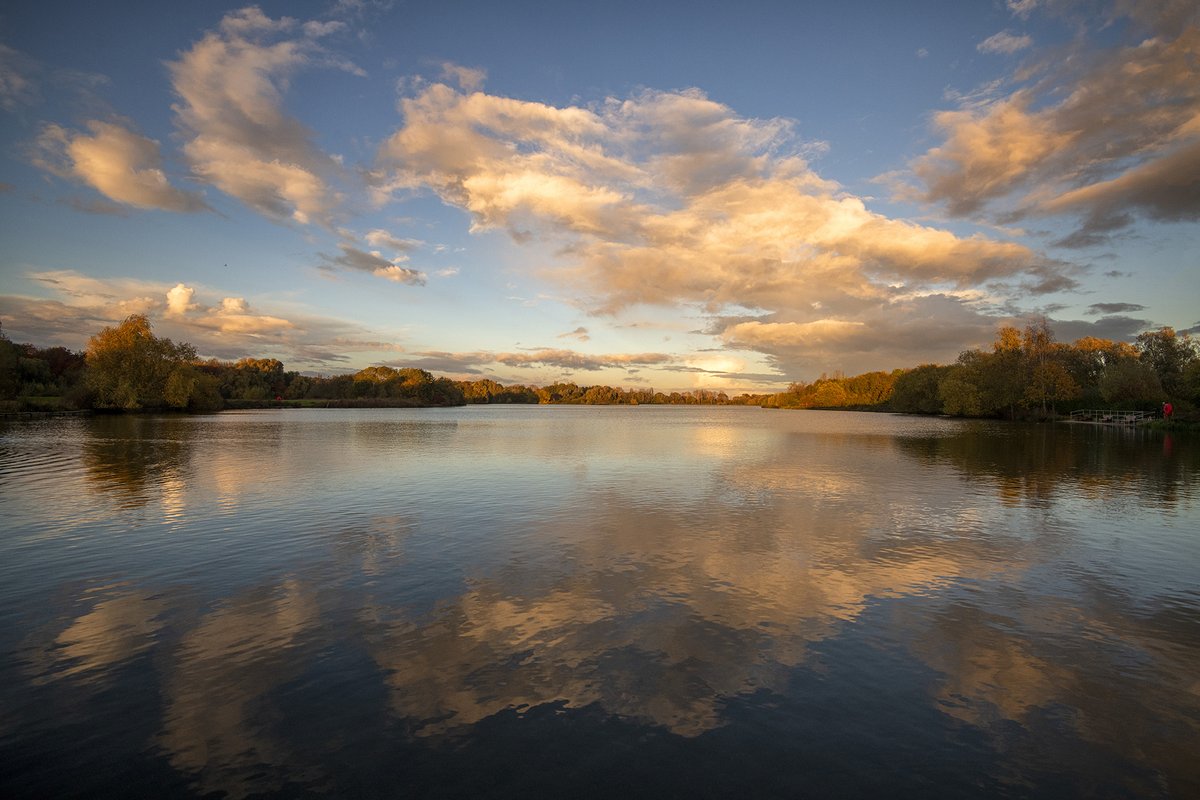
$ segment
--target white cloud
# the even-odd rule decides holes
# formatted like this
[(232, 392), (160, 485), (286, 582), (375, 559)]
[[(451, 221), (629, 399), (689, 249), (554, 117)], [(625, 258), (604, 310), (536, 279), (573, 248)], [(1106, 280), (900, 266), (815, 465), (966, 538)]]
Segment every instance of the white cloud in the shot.
[(421, 246), (421, 241), (401, 238), (383, 229), (372, 229), (364, 237), (368, 244), (374, 247), (387, 247), (399, 253), (407, 253)]
[(1007, 0), (1007, 7), (1013, 15), (1023, 19), (1027, 19), (1035, 8), (1040, 4), (1040, 0)]
[(481, 88), (486, 79), (486, 71), (481, 69), (465, 67), (451, 62), (445, 62), (442, 66), (442, 78), (455, 82), (463, 91), (472, 92)]
[(980, 42), (976, 47), (977, 51), (988, 54), (1011, 54), (1023, 49), (1029, 48), (1034, 44), (1031, 37), (1027, 35), (1016, 36), (1006, 31), (1001, 31)]
[(196, 291), (182, 283), (178, 283), (166, 293), (167, 302), (166, 315), (181, 316), (194, 309), (195, 305), (192, 300)]

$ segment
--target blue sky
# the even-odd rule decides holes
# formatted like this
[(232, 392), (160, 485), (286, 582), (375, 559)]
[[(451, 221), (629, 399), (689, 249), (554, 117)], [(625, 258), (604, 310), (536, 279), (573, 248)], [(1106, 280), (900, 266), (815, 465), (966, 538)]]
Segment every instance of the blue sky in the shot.
[(343, 3), (186, 4), (39, 3), (0, 12), (0, 320), (12, 339), (82, 348), (91, 334), (131, 313), (148, 313), (158, 333), (194, 343), (204, 356), (277, 356), (293, 369), (330, 374), (377, 364), (421, 366), (439, 374), (539, 384), (560, 380), (665, 389), (769, 389), (816, 375), (951, 361), (962, 349), (989, 344), (997, 327), (1047, 315), (1062, 341), (1089, 335), (1125, 339), (1162, 324), (1186, 331), (1200, 326), (1200, 13), (1189, 2), (765, 3)]

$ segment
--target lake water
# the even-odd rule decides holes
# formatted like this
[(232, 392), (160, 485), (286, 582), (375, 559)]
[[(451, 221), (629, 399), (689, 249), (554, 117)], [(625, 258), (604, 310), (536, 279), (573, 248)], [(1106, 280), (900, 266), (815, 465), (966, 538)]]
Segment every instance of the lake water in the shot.
[(5, 797), (257, 796), (622, 797), (1200, 797), (1200, 440), (1069, 424), (1029, 426), (870, 414), (725, 408), (557, 406), (231, 412), (213, 416), (62, 418), (0, 423), (0, 790)]

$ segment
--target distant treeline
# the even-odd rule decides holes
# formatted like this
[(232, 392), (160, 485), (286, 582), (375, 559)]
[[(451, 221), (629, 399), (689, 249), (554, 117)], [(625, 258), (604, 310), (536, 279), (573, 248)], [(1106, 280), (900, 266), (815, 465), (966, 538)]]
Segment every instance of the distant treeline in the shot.
[(543, 387), (518, 385), (504, 386), (492, 380), (456, 381), (415, 368), (369, 367), (351, 375), (310, 376), (287, 370), (278, 359), (244, 358), (235, 362), (198, 358), (194, 346), (155, 336), (145, 315), (132, 315), (118, 325), (105, 328), (90, 339), (86, 352), (11, 343), (0, 331), (0, 411), (86, 409), (129, 411), (167, 409), (201, 412), (233, 407), (263, 407), (283, 404), (347, 407), (390, 406), (405, 407), (462, 405), (468, 403), (585, 404), (721, 404), (761, 400), (747, 395), (732, 401), (725, 393), (703, 390), (665, 394), (651, 389), (631, 389), (558, 383)]
[(1200, 404), (1200, 354), (1195, 340), (1168, 327), (1140, 334), (1132, 344), (1086, 336), (1070, 344), (1056, 343), (1046, 320), (1023, 328), (1001, 327), (990, 351), (975, 349), (964, 351), (953, 365), (928, 364), (889, 372), (873, 372), (851, 377), (823, 377), (812, 383), (793, 383), (787, 392), (770, 396), (764, 405), (786, 408), (872, 408), (911, 413), (940, 414), (969, 417), (1046, 418), (1080, 408), (1111, 408), (1157, 411), (1163, 402), (1171, 402), (1180, 418), (1194, 417)]
[(136, 315), (93, 336), (85, 353), (13, 343), (0, 332), (0, 410), (110, 409), (114, 410), (175, 409), (201, 412), (233, 407), (286, 405), (371, 406), (443, 406), (469, 404), (582, 404), (753, 405), (776, 408), (849, 408), (977, 417), (1040, 418), (1082, 407), (1154, 410), (1169, 399), (1183, 418), (1195, 415), (1200, 402), (1200, 353), (1194, 340), (1167, 327), (1139, 335), (1133, 344), (1088, 337), (1069, 344), (1056, 343), (1045, 320), (1023, 328), (1002, 327), (990, 351), (968, 349), (951, 365), (926, 364), (914, 368), (792, 383), (784, 393), (730, 395), (712, 390), (673, 392), (557, 383), (546, 386), (502, 385), (492, 380), (456, 381), (419, 369), (373, 366), (345, 376), (309, 376), (286, 370), (277, 359), (244, 358), (235, 362), (198, 359), (193, 346), (154, 336), (146, 316)]

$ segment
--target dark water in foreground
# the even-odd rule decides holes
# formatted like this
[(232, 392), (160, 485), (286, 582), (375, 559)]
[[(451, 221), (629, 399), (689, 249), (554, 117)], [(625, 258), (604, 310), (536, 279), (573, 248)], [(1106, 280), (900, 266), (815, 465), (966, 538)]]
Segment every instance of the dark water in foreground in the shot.
[(1021, 426), (845, 413), (673, 408), (477, 407), (445, 410), (261, 411), (202, 417), (57, 419), (0, 425), (0, 790), (5, 797), (278, 796), (617, 797), (1200, 797), (1200, 440), (1081, 426)]

